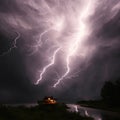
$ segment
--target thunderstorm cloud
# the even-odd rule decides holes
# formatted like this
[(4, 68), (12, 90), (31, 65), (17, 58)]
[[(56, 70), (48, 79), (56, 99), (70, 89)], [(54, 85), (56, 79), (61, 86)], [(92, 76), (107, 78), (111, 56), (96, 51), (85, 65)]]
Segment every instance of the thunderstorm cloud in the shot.
[[(10, 103), (14, 102), (34, 102), (46, 95), (53, 95), (61, 100), (72, 102), (82, 99), (100, 99), (100, 91), (105, 81), (114, 80), (120, 78), (120, 9), (120, 0), (83, 0), (28, 0), (1, 0), (0, 5), (0, 102)], [(44, 72), (44, 74), (40, 73)], [(53, 87), (55, 84), (55, 88)]]

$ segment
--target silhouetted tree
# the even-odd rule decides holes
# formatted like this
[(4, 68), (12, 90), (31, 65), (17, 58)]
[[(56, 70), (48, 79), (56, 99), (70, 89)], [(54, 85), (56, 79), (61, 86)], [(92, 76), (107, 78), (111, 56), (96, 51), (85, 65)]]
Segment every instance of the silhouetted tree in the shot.
[(120, 80), (116, 80), (116, 82), (111, 82), (109, 81), (105, 82), (105, 83), (101, 91), (101, 95), (104, 101), (109, 105), (116, 106), (120, 106)]

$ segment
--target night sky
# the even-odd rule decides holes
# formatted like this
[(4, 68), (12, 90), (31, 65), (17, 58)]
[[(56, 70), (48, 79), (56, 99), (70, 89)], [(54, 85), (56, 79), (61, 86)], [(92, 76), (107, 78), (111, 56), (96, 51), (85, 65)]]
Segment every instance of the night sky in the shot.
[[(120, 0), (85, 0), (85, 3), (81, 0), (1, 0), (0, 3), (0, 103), (30, 103), (35, 102), (43, 97), (48, 95), (52, 95), (62, 101), (73, 102), (80, 100), (100, 99), (100, 91), (106, 80), (107, 81), (113, 81), (120, 78)], [(53, 55), (55, 55), (55, 59), (53, 64), (46, 70), (41, 80), (40, 79), (40, 75), (45, 67), (53, 61)], [(66, 74), (69, 66), (70, 71), (68, 73), (60, 82), (55, 88), (53, 86), (57, 83), (59, 79)], [(59, 50), (56, 54), (54, 54), (57, 49)], [(67, 67), (67, 62), (70, 64)], [(40, 80), (36, 85), (37, 80)], [(72, 46), (76, 43), (76, 46)]]

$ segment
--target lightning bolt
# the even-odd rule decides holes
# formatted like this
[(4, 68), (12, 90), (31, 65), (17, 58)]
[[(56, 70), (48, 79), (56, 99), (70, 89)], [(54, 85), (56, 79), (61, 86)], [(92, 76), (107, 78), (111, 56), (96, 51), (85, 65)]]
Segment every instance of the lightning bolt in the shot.
[(58, 22), (56, 22), (52, 20), (51, 19), (51, 24), (54, 24), (40, 34), (39, 39), (38, 39), (36, 44), (31, 46), (33, 49), (34, 47), (34, 51), (29, 55), (31, 55), (35, 53), (39, 50), (39, 47), (42, 47), (43, 43), (47, 42), (48, 39), (43, 41), (43, 39), (42, 39), (45, 34), (52, 30), (59, 31), (61, 31), (63, 26), (63, 19), (60, 19), (56, 18), (56, 21)]
[[(45, 34), (52, 30), (59, 31), (61, 31), (63, 24), (63, 19), (57, 19), (56, 18), (57, 22), (51, 20), (52, 26), (48, 28), (48, 29), (41, 33), (39, 38), (37, 42), (37, 45), (34, 47), (38, 48), (36, 49), (39, 50), (38, 47), (41, 47), (43, 43), (42, 38)], [(49, 67), (52, 67), (50, 66), (54, 65), (56, 56), (58, 52), (59, 52), (61, 48), (59, 44), (59, 47), (54, 51), (51, 62), (43, 68), (43, 69), (38, 80), (36, 81), (35, 85), (39, 84), (39, 82), (43, 79), (43, 75), (45, 74)], [(45, 41), (47, 41), (46, 39)]]
[(48, 39), (43, 41), (42, 38), (45, 34), (49, 32), (52, 28), (50, 28), (41, 33), (38, 40), (35, 40), (38, 42), (34, 45), (30, 46), (28, 44), (28, 47), (33, 48), (34, 48), (32, 52), (31, 51), (29, 55), (33, 55), (35, 53), (39, 50), (39, 46), (40, 48), (43, 44), (44, 41), (45, 43)]
[(2, 53), (0, 56), (3, 56), (10, 53), (14, 48), (18, 48), (17, 47), (16, 43), (17, 45), (17, 41), (20, 37), (20, 33), (18, 32), (16, 32), (17, 36), (16, 37), (13, 41), (12, 45), (7, 51)]
[[(90, 31), (89, 33), (88, 20), (88, 16), (92, 13), (89, 11), (92, 11), (94, 4), (93, 5), (93, 0), (86, 0), (85, 2), (84, 0), (84, 5), (80, 13), (77, 17), (76, 22), (75, 22), (72, 18), (70, 22), (73, 22), (73, 24), (77, 22), (79, 24), (75, 24), (74, 27), (76, 29), (72, 29), (75, 31), (71, 33), (72, 35), (72, 37), (70, 36), (71, 37), (69, 42), (66, 41), (67, 45), (66, 43), (67, 48), (66, 46), (67, 49), (65, 49), (65, 44), (61, 45), (58, 40), (54, 41), (54, 44), (58, 44), (56, 45), (60, 47), (53, 52), (52, 58), (49, 64), (45, 66), (40, 74), (39, 78), (36, 82), (35, 84), (37, 85), (43, 79), (43, 75), (45, 74), (49, 67), (50, 68), (53, 64), (54, 66), (56, 56), (59, 51), (61, 50), (66, 54), (65, 58), (66, 64), (66, 69), (65, 73), (61, 76), (53, 86), (54, 87), (55, 87), (60, 84), (60, 82), (68, 76), (71, 71), (71, 67), (70, 66), (72, 62), (72, 58), (75, 56), (76, 56), (78, 49), (79, 48), (81, 47), (82, 49), (82, 44), (86, 36), (89, 35)], [(36, 47), (38, 51), (40, 49), (37, 47), (42, 47), (43, 43), (43, 41), (42, 39), (44, 35), (50, 31), (55, 31), (61, 35), (63, 33), (64, 23), (64, 19), (63, 15), (61, 18), (59, 15), (55, 15), (57, 16), (51, 18), (47, 21), (51, 23), (49, 27), (45, 31), (41, 33), (38, 41)], [(80, 54), (82, 56), (83, 56), (81, 52)], [(53, 13), (53, 11), (50, 12)], [(54, 16), (54, 14), (52, 15)], [(72, 17), (74, 17), (73, 15)]]
[(80, 16), (80, 20), (79, 18), (80, 23), (78, 28), (81, 28), (79, 29), (78, 30), (75, 35), (75, 39), (76, 37), (75, 41), (74, 41), (70, 44), (68, 54), (66, 59), (66, 63), (67, 65), (66, 66), (67, 70), (66, 71), (61, 78), (59, 78), (55, 84), (52, 86), (55, 87), (69, 74), (69, 73), (71, 69), (70, 68), (70, 61), (72, 56), (74, 56), (77, 51), (78, 47), (82, 46), (80, 44), (83, 39), (86, 35), (87, 29), (87, 25), (86, 21), (85, 21), (88, 15), (89, 15), (89, 11), (92, 7), (92, 3), (91, 0), (89, 0), (87, 4), (88, 5), (84, 7), (81, 13), (82, 13)]
[(42, 37), (53, 28), (50, 28), (46, 30), (40, 34), (40, 37), (37, 44), (38, 46), (36, 47), (40, 46), (41, 47), (43, 42), (42, 41)]
[(42, 80), (43, 76), (49, 67), (50, 67), (55, 63), (55, 59), (56, 55), (59, 51), (61, 48), (58, 48), (54, 51), (51, 62), (49, 64), (44, 67), (41, 73), (39, 78), (35, 84), (37, 84), (35, 85), (40, 84), (38, 83)]

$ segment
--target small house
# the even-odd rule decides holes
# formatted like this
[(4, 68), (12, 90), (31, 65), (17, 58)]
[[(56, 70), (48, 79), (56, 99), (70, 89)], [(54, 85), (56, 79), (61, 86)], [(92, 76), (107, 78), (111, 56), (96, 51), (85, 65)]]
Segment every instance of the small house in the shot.
[(52, 97), (46, 97), (43, 99), (43, 103), (46, 104), (56, 104), (57, 103), (56, 99), (51, 96)]

